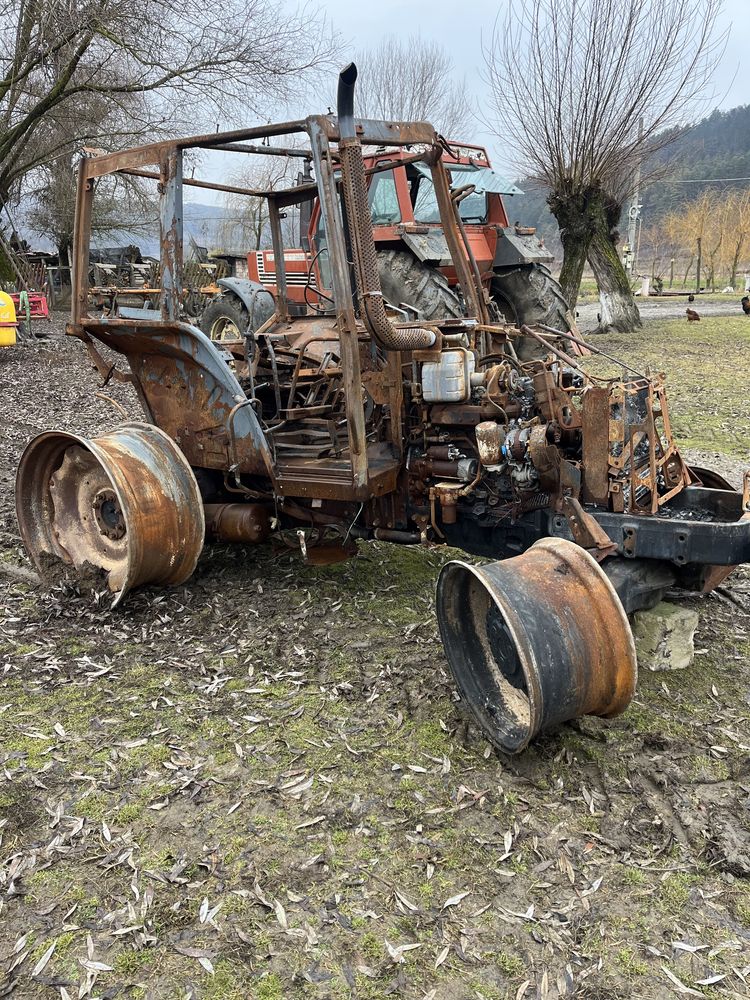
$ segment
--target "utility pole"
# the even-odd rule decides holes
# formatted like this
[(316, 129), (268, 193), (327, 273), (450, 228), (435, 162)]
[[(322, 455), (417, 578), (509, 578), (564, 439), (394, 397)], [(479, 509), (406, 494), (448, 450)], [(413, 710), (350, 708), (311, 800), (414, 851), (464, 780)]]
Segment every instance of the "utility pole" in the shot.
[[(640, 216), (641, 205), (639, 201), (640, 176), (641, 172), (639, 158), (634, 178), (634, 188), (628, 212), (628, 250), (625, 262), (625, 268), (629, 272), (631, 280), (637, 275), (637, 250), (636, 246), (637, 232), (637, 226)], [(639, 150), (643, 131), (643, 116), (639, 120)]]

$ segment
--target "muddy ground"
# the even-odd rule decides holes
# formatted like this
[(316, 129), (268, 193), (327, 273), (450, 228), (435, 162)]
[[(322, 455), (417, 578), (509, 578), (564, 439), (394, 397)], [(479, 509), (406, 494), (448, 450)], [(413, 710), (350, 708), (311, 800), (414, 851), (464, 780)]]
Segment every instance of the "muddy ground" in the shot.
[[(588, 718), (542, 737), (518, 759), (491, 750), (459, 705), (436, 632), (432, 588), (448, 552), (361, 544), (357, 559), (325, 569), (306, 568), (291, 551), (272, 547), (207, 547), (193, 579), (174, 591), (143, 590), (114, 612), (61, 588), (45, 594), (16, 577), (24, 562), (12, 508), (12, 481), (19, 453), (30, 436), (50, 426), (91, 434), (120, 421), (110, 402), (95, 397), (97, 382), (77, 344), (58, 339), (0, 353), (0, 561), (0, 766), (0, 996), (323, 1000), (327, 998), (458, 1000), (571, 996), (600, 1000), (680, 996), (746, 997), (750, 989), (750, 573), (741, 570), (715, 596), (680, 599), (701, 613), (695, 664), (685, 672), (641, 673), (636, 698), (624, 716), (611, 721)], [(606, 340), (632, 361), (672, 370), (675, 425), (692, 449), (736, 480), (748, 457), (750, 324), (739, 321), (648, 323), (642, 334)], [(138, 408), (121, 388), (106, 388), (136, 416)]]

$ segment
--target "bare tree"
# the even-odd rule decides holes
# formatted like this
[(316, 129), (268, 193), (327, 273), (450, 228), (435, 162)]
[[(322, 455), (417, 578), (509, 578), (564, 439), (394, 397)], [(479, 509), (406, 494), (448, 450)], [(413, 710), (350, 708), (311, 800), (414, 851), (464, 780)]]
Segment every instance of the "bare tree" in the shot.
[(218, 116), (258, 113), (256, 95), (263, 94), (265, 113), (270, 103), (287, 97), (301, 84), (306, 72), (328, 61), (335, 44), (325, 21), (307, 7), (291, 14), (279, 0), (225, 0), (219, 11), (200, 0), (149, 0), (144, 4), (125, 0), (0, 0), (0, 198), (6, 200), (14, 185), (35, 168), (95, 137), (77, 134), (75, 128), (57, 129), (54, 123), (64, 116), (73, 124), (80, 118), (75, 111), (82, 97), (99, 98), (116, 108), (119, 104), (131, 115), (134, 130), (214, 127)]
[(647, 157), (674, 137), (676, 127), (696, 118), (706, 105), (706, 89), (726, 36), (716, 37), (715, 24), (722, 0), (509, 0), (506, 19), (497, 22), (485, 55), (492, 95), (493, 125), (497, 133), (514, 142), (525, 171), (548, 185), (550, 208), (558, 222), (564, 251), (561, 284), (570, 304), (575, 304), (586, 258), (592, 265), (600, 292), (602, 325), (627, 330), (641, 325), (628, 278), (618, 254), (618, 227), (624, 198), (632, 187), (634, 173)]
[(698, 196), (667, 215), (662, 221), (660, 228), (674, 239), (676, 251), (687, 263), (685, 270), (685, 283), (696, 262), (698, 242), (701, 247), (701, 274), (696, 276), (696, 283), (714, 289), (719, 281), (734, 287), (743, 258), (743, 254), (747, 255), (750, 232), (750, 189), (718, 190), (707, 189)]
[[(51, 110), (40, 124), (34, 144), (41, 149), (49, 136), (62, 150), (24, 175), (25, 206), (29, 227), (39, 235), (51, 238), (56, 245), (61, 263), (69, 262), (73, 238), (75, 201), (75, 169), (80, 154), (71, 150), (93, 143), (105, 142), (109, 150), (139, 141), (145, 134), (144, 122), (147, 116), (143, 94), (121, 95), (115, 103), (103, 94), (82, 93), (66, 104)], [(92, 234), (109, 235), (119, 231), (134, 233), (146, 226), (151, 230), (158, 224), (153, 192), (135, 177), (115, 177), (99, 183), (92, 221)]]
[(358, 86), (358, 111), (364, 117), (419, 121), (428, 121), (449, 139), (467, 139), (473, 126), (474, 119), (464, 80), (458, 81), (453, 78), (454, 68), (450, 55), (439, 45), (414, 36), (402, 41), (389, 35), (374, 49), (358, 51), (357, 61), (360, 71)]
[[(37, 234), (51, 238), (57, 249), (61, 265), (70, 265), (73, 241), (76, 194), (75, 167), (71, 157), (65, 156), (45, 165), (34, 173), (39, 185), (29, 192), (30, 205), (27, 217), (28, 227)], [(102, 179), (97, 188), (97, 197), (94, 202), (91, 230), (93, 236), (122, 238), (123, 233), (130, 239), (140, 233), (151, 236), (158, 231), (158, 212), (153, 190), (136, 178), (113, 175)]]
[[(223, 242), (225, 249), (238, 248), (245, 250), (265, 249), (271, 246), (268, 206), (268, 199), (236, 194), (225, 195), (224, 203), (225, 215), (219, 231), (219, 239)], [(271, 190), (293, 184), (293, 166), (288, 158), (277, 156), (250, 156), (244, 169), (231, 176), (231, 183), (236, 186), (256, 190)], [(283, 222), (286, 230), (294, 213), (287, 208)]]

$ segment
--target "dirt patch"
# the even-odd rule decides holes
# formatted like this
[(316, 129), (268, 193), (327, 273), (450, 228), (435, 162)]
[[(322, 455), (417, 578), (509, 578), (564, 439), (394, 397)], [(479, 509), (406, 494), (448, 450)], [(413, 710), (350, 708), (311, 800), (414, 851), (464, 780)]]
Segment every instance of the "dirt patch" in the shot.
[[(688, 299), (689, 292), (685, 292), (683, 296), (652, 296), (646, 299), (637, 297), (636, 301), (642, 320), (649, 322), (656, 322), (668, 320), (681, 320), (687, 323), (686, 309), (690, 308), (699, 313), (701, 319), (721, 317), (744, 318), (741, 305), (742, 291), (733, 296), (725, 296), (697, 295), (692, 303)], [(598, 316), (601, 309), (598, 299), (592, 302), (581, 302), (576, 309), (577, 320), (580, 328), (588, 332), (593, 332), (598, 325)]]
[[(451, 552), (361, 544), (355, 560), (316, 570), (274, 547), (206, 547), (194, 577), (180, 589), (138, 591), (119, 609), (99, 608), (69, 589), (42, 591), (0, 575), (0, 812), (2, 824), (0, 958), (6, 977), (0, 994), (32, 998), (78, 996), (284, 1000), (345, 997), (450, 1000), (556, 997), (665, 999), (687, 989), (709, 998), (746, 996), (750, 979), (750, 769), (750, 572), (739, 570), (717, 595), (685, 601), (700, 612), (696, 662), (676, 675), (644, 674), (629, 711), (611, 722), (588, 718), (542, 737), (517, 760), (493, 752), (461, 710), (437, 636), (433, 599), (435, 578)], [(12, 501), (13, 472), (25, 440), (42, 429), (60, 427), (89, 435), (120, 422), (111, 406), (94, 395), (97, 383), (76, 343), (59, 342), (0, 353), (0, 381), (7, 433), (0, 440), (0, 559), (23, 565)], [(127, 388), (108, 386), (106, 392), (137, 411)], [(633, 340), (633, 357), (658, 347)], [(682, 420), (689, 399), (678, 394), (675, 411)], [(726, 398), (716, 395), (716, 427)]]

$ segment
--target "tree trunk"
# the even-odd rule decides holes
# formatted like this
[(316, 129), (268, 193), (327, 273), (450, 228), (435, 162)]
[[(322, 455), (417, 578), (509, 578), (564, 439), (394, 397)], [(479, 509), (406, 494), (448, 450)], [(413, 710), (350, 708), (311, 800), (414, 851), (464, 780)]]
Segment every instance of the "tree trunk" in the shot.
[(562, 190), (551, 192), (547, 200), (551, 211), (557, 220), (563, 251), (563, 258), (559, 281), (564, 296), (570, 307), (574, 311), (580, 289), (581, 280), (589, 249), (591, 231), (587, 218), (590, 199), (586, 192), (570, 192)]
[(563, 260), (559, 281), (565, 299), (573, 311), (576, 305), (588, 252), (588, 238), (568, 234), (564, 237), (561, 231), (561, 239), (563, 247)]
[(596, 185), (583, 190), (571, 191), (562, 187), (549, 195), (548, 204), (558, 223), (564, 253), (560, 281), (565, 297), (573, 309), (577, 300), (583, 269), (587, 258), (593, 268), (600, 294), (600, 328), (630, 331), (641, 327), (642, 323), (633, 297), (628, 278), (616, 249), (618, 235), (616, 231), (622, 206)]
[(739, 262), (745, 235), (744, 232), (741, 232), (736, 243), (734, 255), (732, 261), (729, 284), (734, 288), (736, 281)]
[(609, 232), (596, 231), (592, 238), (588, 258), (594, 272), (599, 290), (600, 302), (600, 330), (614, 329), (625, 333), (641, 328), (642, 322), (634, 298), (627, 275), (621, 262), (615, 245)]
[(689, 261), (687, 268), (684, 274), (683, 281), (683, 287), (687, 287), (687, 280), (690, 273), (692, 269), (694, 260), (694, 256), (692, 256)]
[(635, 301), (628, 276), (617, 250), (618, 233), (616, 229), (621, 211), (621, 204), (601, 193), (590, 213), (591, 235), (588, 257), (596, 278), (600, 299), (600, 330), (614, 329), (625, 333), (641, 328), (642, 322)]

